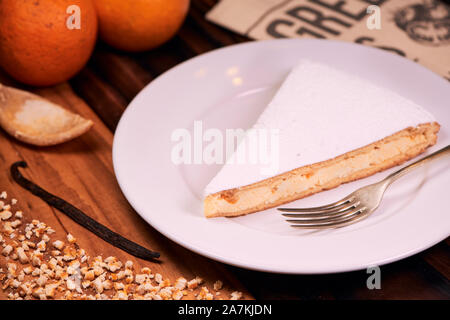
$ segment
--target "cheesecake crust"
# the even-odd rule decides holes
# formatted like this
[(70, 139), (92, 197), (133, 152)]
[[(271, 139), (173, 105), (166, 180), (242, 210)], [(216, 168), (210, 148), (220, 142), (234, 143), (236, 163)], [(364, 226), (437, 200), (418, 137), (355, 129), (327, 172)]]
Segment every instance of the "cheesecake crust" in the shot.
[(331, 159), (298, 168), (252, 184), (207, 195), (204, 201), (204, 216), (209, 217), (226, 217), (237, 216), (264, 210), (303, 198), (321, 191), (332, 189), (342, 184), (366, 177), (401, 164), (422, 153), (429, 147), (435, 144), (440, 126), (437, 122), (420, 124), (416, 127), (409, 127), (385, 138), (358, 149), (346, 153)]

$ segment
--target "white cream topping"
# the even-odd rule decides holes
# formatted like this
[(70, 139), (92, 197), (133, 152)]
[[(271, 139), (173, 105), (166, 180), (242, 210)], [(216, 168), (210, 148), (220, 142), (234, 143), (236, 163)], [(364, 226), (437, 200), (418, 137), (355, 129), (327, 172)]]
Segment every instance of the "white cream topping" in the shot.
[[(278, 171), (272, 176), (286, 172), (296, 168), (330, 159), (342, 154), (367, 145), (408, 127), (414, 127), (420, 124), (436, 121), (432, 115), (419, 105), (387, 89), (381, 88), (363, 79), (321, 64), (303, 60), (290, 73), (270, 103), (252, 128), (257, 129), (279, 130), (279, 144)], [(254, 183), (271, 177), (264, 174), (268, 164), (237, 163), (235, 153), (208, 185), (205, 189), (205, 195)], [(243, 141), (247, 144), (252, 143), (247, 135)]]

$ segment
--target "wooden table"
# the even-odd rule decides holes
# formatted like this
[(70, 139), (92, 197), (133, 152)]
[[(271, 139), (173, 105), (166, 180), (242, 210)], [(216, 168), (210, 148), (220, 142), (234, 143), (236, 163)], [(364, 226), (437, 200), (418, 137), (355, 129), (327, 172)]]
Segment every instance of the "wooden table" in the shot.
[[(364, 271), (325, 275), (281, 275), (256, 272), (228, 266), (205, 258), (189, 251), (165, 238), (143, 221), (130, 206), (122, 194), (115, 179), (111, 157), (111, 148), (114, 130), (123, 111), (136, 94), (155, 77), (179, 63), (197, 55), (217, 48), (249, 40), (207, 22), (204, 18), (205, 12), (214, 4), (216, 0), (193, 0), (187, 20), (176, 37), (159, 49), (137, 54), (122, 53), (99, 42), (89, 64), (71, 81), (52, 88), (30, 89), (95, 122), (94, 129), (78, 139), (62, 145), (49, 148), (37, 148), (20, 143), (4, 134), (0, 133), (0, 191), (7, 190), (11, 197), (19, 198), (19, 203), (27, 214), (52, 226), (61, 234), (72, 233), (91, 256), (101, 255), (105, 257), (113, 255), (124, 261), (129, 259), (139, 266), (150, 266), (153, 270), (173, 279), (181, 275), (187, 277), (202, 276), (210, 288), (215, 280), (222, 279), (225, 283), (224, 295), (234, 290), (241, 290), (248, 299), (450, 299), (450, 238), (417, 255), (381, 268), (381, 290), (367, 290), (366, 282), (369, 275)], [(25, 171), (28, 177), (41, 183), (43, 187), (70, 201), (91, 216), (119, 233), (162, 254), (162, 263), (156, 264), (136, 259), (102, 241), (14, 183), (8, 173), (9, 165), (18, 160), (26, 160), (31, 167)], [(21, 86), (1, 73), (0, 82)], [(0, 298), (6, 298), (5, 294), (0, 291)]]

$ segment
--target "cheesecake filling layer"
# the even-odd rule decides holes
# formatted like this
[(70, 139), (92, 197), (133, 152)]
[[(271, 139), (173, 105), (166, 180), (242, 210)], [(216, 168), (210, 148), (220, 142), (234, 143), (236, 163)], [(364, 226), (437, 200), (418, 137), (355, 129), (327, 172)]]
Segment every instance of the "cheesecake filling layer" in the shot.
[(235, 216), (258, 211), (276, 206), (305, 197), (318, 192), (336, 187), (341, 184), (365, 177), (402, 163), (416, 156), (435, 143), (437, 138), (436, 134), (439, 130), (439, 125), (435, 122), (420, 125), (414, 128), (407, 128), (383, 139), (366, 146), (344, 154), (332, 159), (301, 167), (259, 182), (237, 188), (230, 189), (208, 195), (204, 202), (204, 213), (206, 217)]

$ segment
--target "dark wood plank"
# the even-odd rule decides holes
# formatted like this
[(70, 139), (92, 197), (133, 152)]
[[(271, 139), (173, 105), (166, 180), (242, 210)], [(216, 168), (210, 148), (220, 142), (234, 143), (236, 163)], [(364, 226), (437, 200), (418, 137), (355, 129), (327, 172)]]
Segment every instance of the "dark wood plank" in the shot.
[(86, 101), (89, 105), (97, 114), (109, 129), (114, 132), (120, 118), (128, 103), (126, 99), (109, 84), (103, 80), (92, 70), (88, 67), (86, 67), (77, 75), (71, 79), (70, 83), (74, 89), (75, 92)]
[(133, 55), (128, 55), (117, 51), (105, 46), (98, 45), (89, 63), (89, 67), (102, 77), (103, 81), (108, 83), (128, 101), (131, 101), (153, 78), (152, 74), (140, 66), (135, 60)]
[(190, 52), (194, 55), (198, 55), (215, 49), (219, 47), (217, 43), (213, 43), (210, 41), (202, 34), (200, 29), (193, 23), (192, 19), (189, 14), (183, 26), (180, 30), (177, 36), (181, 41), (182, 45), (186, 51)]
[(141, 66), (149, 71), (155, 77), (168, 70), (180, 63), (186, 60), (194, 55), (190, 50), (186, 52), (186, 48), (182, 44), (181, 40), (177, 37), (160, 47), (146, 52), (139, 53), (134, 55), (134, 58), (138, 61)]
[(250, 41), (250, 39), (239, 35), (223, 28), (208, 21), (204, 17), (208, 9), (206, 5), (200, 1), (193, 1), (189, 13), (192, 23), (196, 25), (203, 33), (206, 38), (210, 41), (214, 43), (218, 46), (225, 46), (247, 41)]
[[(256, 299), (277, 299), (324, 300), (337, 299), (341, 300), (358, 299), (450, 299), (450, 282), (445, 276), (423, 260), (418, 255), (404, 260), (381, 267), (381, 289), (368, 289), (366, 282), (370, 275), (365, 271), (361, 271), (324, 275), (282, 275), (257, 272), (236, 268), (231, 268), (245, 286), (251, 290)], [(423, 254), (432, 254), (427, 251)]]
[(441, 274), (448, 280), (450, 279), (450, 247), (449, 243), (450, 238), (447, 238), (447, 240), (443, 241), (422, 253), (420, 255), (423, 259), (437, 271)]

